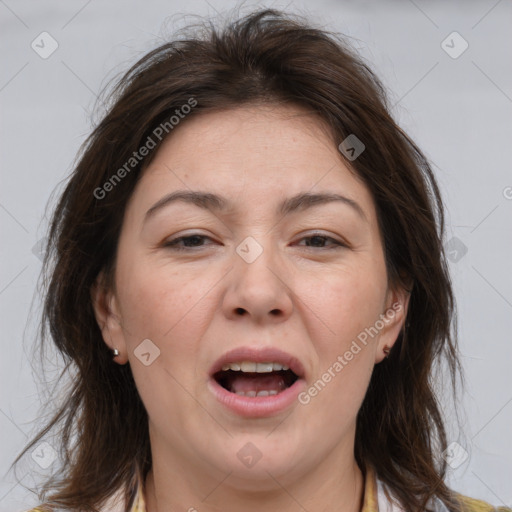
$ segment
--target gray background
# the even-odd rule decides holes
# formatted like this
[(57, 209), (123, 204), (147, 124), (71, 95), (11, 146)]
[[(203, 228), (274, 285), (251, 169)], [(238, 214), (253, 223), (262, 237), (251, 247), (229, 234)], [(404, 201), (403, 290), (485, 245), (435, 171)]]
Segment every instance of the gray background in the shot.
[[(355, 38), (352, 42), (372, 65), (391, 92), (394, 115), (432, 161), (446, 202), (452, 273), (458, 303), (460, 343), (467, 384), (463, 402), (463, 432), (457, 429), (448, 400), (445, 410), (450, 428), (450, 441), (457, 441), (470, 455), (462, 464), (457, 451), (447, 482), (458, 492), (488, 500), (496, 505), (512, 504), (512, 396), (511, 373), (512, 281), (510, 267), (512, 252), (512, 175), (511, 171), (512, 85), (512, 1), (501, 0), (433, 2), (425, 1), (350, 1), (318, 0), (314, 4), (303, 1), (245, 3), (240, 12), (245, 13), (255, 6), (285, 7), (310, 17), (313, 22)], [(176, 1), (32, 1), (0, 0), (0, 31), (2, 39), (0, 90), (1, 119), (0, 268), (1, 353), (0, 366), (0, 511), (22, 511), (36, 502), (17, 481), (9, 466), (38, 423), (33, 422), (42, 414), (38, 368), (31, 349), (41, 301), (35, 293), (41, 262), (34, 245), (44, 236), (47, 223), (45, 209), (51, 194), (70, 171), (75, 154), (91, 128), (91, 112), (102, 85), (186, 22), (180, 14), (218, 15), (235, 4), (224, 1), (187, 0), (186, 6)], [(24, 459), (17, 477), (29, 486), (46, 471), (37, 464), (35, 455)], [(46, 30), (57, 41), (58, 49), (45, 60), (30, 46), (33, 40), (43, 52), (40, 34)], [(48, 460), (48, 446), (38, 450)], [(50, 39), (45, 39), (44, 50), (50, 49)], [(459, 56), (465, 41), (470, 46)]]

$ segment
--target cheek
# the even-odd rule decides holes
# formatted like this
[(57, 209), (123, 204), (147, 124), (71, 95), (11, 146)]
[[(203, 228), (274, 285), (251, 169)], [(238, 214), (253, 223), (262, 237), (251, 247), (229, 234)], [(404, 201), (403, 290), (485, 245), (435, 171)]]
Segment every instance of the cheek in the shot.
[[(124, 338), (134, 376), (140, 383), (142, 387), (149, 386), (149, 383), (162, 378), (155, 370), (162, 367), (166, 368), (174, 361), (179, 369), (177, 357), (185, 357), (184, 351), (179, 349), (179, 343), (175, 342), (182, 333), (184, 322), (191, 298), (189, 292), (175, 272), (149, 265), (133, 256), (133, 259), (126, 258), (118, 263), (117, 285)], [(152, 340), (146, 343), (151, 357), (141, 358), (141, 344), (144, 340)], [(184, 339), (180, 346), (190, 348)], [(155, 360), (148, 366), (143, 364)], [(174, 374), (172, 366), (168, 369)]]
[(382, 309), (385, 302), (386, 286), (386, 275), (378, 265), (359, 265), (350, 268), (346, 267), (326, 274), (316, 275), (311, 274), (308, 278), (297, 282), (297, 286), (302, 292), (298, 294), (308, 308), (312, 325), (316, 325), (317, 339), (324, 340), (325, 350), (329, 352), (334, 349), (341, 350), (353, 339), (366, 328), (373, 325), (383, 311)]
[(306, 407), (317, 410), (318, 426), (328, 417), (330, 424), (340, 426), (340, 423), (353, 421), (364, 398), (374, 365), (374, 349), (378, 336), (372, 337), (367, 335), (365, 330), (374, 325), (382, 311), (386, 289), (386, 276), (378, 265), (347, 268), (329, 275), (302, 282), (309, 321), (308, 327), (317, 357), (317, 363), (314, 368), (314, 376), (309, 389), (310, 402)]
[(153, 337), (166, 345), (172, 339), (182, 333), (186, 326), (188, 330), (201, 326), (196, 323), (186, 320), (197, 315), (196, 311), (201, 309), (201, 299), (207, 292), (207, 282), (203, 286), (195, 281), (192, 286), (190, 277), (187, 273), (178, 271), (162, 265), (139, 264), (126, 267), (126, 271), (119, 271), (119, 286), (122, 299), (122, 315), (126, 322), (126, 329), (130, 334), (149, 338)]
[[(121, 311), (124, 321), (123, 328), (132, 370), (140, 396), (153, 423), (160, 425), (168, 424), (171, 417), (176, 424), (186, 425), (189, 411), (195, 407), (195, 402), (190, 397), (196, 393), (195, 388), (199, 379), (194, 372), (200, 351), (199, 341), (207, 327), (208, 317), (206, 309), (211, 308), (211, 299), (208, 294), (215, 281), (211, 275), (203, 280), (193, 279), (183, 272), (177, 272), (173, 269), (141, 264), (118, 271), (119, 296), (122, 297)], [(150, 339), (160, 352), (150, 365), (145, 366), (137, 356), (139, 346), (144, 339)]]
[[(215, 286), (220, 277), (210, 270), (205, 273), (192, 265), (178, 270), (167, 265), (157, 264), (134, 258), (130, 261), (126, 260), (118, 268), (118, 285), (125, 338), (135, 378), (140, 374), (142, 386), (150, 387), (149, 380), (156, 386), (168, 386), (169, 374), (189, 389), (197, 383), (195, 372), (201, 349), (200, 343), (211, 322), (212, 312), (216, 310), (215, 299)], [(135, 355), (138, 346), (144, 339), (149, 339), (161, 350), (155, 365), (145, 367), (136, 360)], [(150, 374), (146, 375), (147, 368), (151, 369)]]

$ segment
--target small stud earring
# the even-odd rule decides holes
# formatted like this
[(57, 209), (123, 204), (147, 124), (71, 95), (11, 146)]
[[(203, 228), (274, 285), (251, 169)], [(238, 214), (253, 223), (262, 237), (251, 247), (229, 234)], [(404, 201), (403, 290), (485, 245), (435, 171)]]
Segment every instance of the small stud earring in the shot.
[(117, 348), (113, 349), (112, 348), (112, 352), (113, 358), (114, 358), (118, 356), (119, 356), (120, 352)]
[(383, 351), (385, 355), (386, 359), (388, 357), (390, 352), (390, 349), (386, 344), (383, 349)]

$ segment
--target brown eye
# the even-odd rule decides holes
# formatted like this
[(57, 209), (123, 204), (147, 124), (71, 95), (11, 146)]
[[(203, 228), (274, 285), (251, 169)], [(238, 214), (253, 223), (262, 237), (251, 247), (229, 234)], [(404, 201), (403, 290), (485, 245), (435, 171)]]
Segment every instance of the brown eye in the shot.
[[(183, 236), (167, 241), (164, 245), (164, 247), (168, 247), (174, 250), (185, 250), (203, 247), (205, 245), (200, 243), (206, 239), (212, 239), (205, 235), (195, 234)], [(183, 241), (183, 245), (179, 245), (182, 243)]]
[[(345, 244), (331, 237), (324, 235), (320, 235), (317, 234), (306, 237), (304, 237), (300, 240), (307, 240), (306, 247), (308, 247), (323, 249), (336, 249), (342, 247), (347, 247)], [(329, 246), (325, 247), (325, 243), (331, 242), (330, 248)]]

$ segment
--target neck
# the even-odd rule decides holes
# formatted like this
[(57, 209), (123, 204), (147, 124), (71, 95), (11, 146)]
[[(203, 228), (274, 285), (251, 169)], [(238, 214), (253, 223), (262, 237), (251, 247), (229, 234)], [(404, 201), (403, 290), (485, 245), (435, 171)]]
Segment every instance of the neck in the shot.
[(191, 512), (233, 512), (237, 511), (254, 512), (264, 510), (279, 510), (283, 512), (291, 512), (299, 509), (317, 512), (337, 511), (348, 512), (361, 512), (365, 487), (363, 475), (354, 458), (345, 463), (330, 464), (331, 460), (326, 460), (305, 475), (292, 481), (280, 481), (269, 474), (268, 482), (262, 482), (263, 491), (246, 490), (232, 473), (214, 478), (185, 466), (176, 467), (156, 457), (153, 461), (153, 467), (148, 474), (145, 483), (146, 512), (164, 512), (170, 510), (181, 510)]

